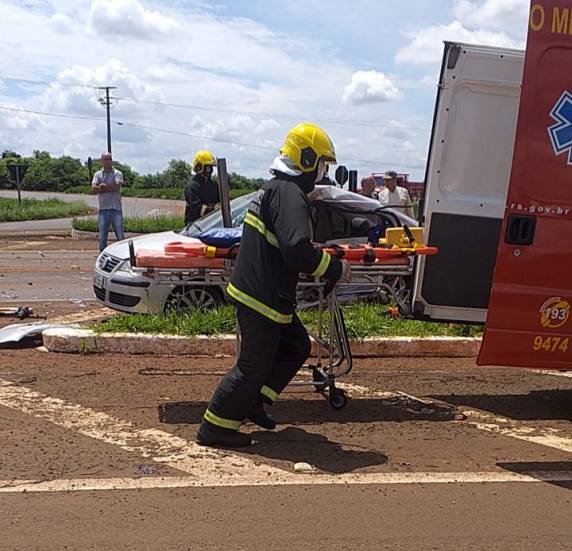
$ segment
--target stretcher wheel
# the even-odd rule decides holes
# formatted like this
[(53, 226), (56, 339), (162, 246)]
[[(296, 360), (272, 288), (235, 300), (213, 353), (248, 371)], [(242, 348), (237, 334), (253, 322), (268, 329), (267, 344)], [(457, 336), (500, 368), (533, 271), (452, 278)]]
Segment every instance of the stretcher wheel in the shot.
[(332, 408), (337, 410), (342, 409), (346, 406), (347, 402), (347, 397), (344, 391), (337, 389), (335, 391), (330, 393), (329, 398), (329, 402)]

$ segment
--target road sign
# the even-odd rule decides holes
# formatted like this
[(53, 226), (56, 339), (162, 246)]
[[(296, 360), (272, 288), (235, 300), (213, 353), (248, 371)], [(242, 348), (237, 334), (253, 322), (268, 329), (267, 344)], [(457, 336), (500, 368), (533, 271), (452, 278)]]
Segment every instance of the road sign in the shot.
[(349, 176), (349, 172), (347, 168), (345, 166), (341, 165), (339, 166), (338, 166), (335, 172), (335, 179), (337, 183), (341, 186), (343, 186), (347, 181)]
[(16, 181), (17, 188), (18, 194), (18, 202), (21, 203), (21, 181), (24, 177), (28, 167), (27, 165), (17, 164), (9, 164), (8, 168), (12, 176)]
[(9, 163), (8, 167), (13, 179), (21, 182), (24, 177), (26, 172), (28, 169), (28, 165), (10, 164)]

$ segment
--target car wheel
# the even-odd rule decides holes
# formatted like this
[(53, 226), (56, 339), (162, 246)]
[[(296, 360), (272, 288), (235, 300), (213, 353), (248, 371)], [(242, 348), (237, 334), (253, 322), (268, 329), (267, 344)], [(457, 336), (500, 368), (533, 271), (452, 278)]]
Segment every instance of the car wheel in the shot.
[(220, 289), (216, 287), (206, 286), (197, 286), (188, 285), (176, 287), (169, 295), (165, 304), (165, 311), (184, 312), (195, 309), (210, 309), (220, 305), (224, 302), (223, 295)]

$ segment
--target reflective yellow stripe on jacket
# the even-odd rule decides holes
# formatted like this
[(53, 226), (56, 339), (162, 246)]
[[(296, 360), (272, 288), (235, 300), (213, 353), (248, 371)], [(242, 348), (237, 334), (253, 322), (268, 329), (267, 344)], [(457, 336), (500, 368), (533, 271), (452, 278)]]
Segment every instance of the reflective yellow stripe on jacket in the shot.
[(326, 252), (322, 250), (322, 256), (321, 260), (316, 269), (311, 275), (320, 277), (324, 275), (328, 268), (330, 263), (331, 259), (330, 255)]
[(292, 322), (293, 316), (292, 314), (283, 314), (266, 305), (235, 287), (232, 283), (229, 283), (227, 287), (227, 293), (236, 300), (255, 311), (275, 322), (283, 324), (288, 324)]
[(238, 430), (241, 424), (241, 421), (233, 420), (222, 418), (216, 415), (207, 409), (204, 415), (204, 419), (214, 425), (220, 427), (233, 430)]
[(269, 244), (277, 248), (279, 247), (278, 241), (276, 235), (275, 235), (267, 229), (263, 221), (252, 213), (248, 211), (245, 217), (244, 222), (255, 229), (261, 234), (265, 237)]

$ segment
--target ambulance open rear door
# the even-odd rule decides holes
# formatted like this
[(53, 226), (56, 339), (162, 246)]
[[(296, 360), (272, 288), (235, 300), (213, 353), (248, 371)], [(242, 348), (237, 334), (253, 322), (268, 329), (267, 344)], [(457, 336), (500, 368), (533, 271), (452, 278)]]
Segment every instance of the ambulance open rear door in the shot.
[(446, 42), (440, 77), (425, 182), (424, 199), (420, 209), (427, 244), (439, 247), (438, 256), (419, 259), (414, 282), (412, 301), (413, 313), (418, 319), (484, 323), (487, 309), (500, 230), (503, 218), (514, 143), (524, 56), (522, 51)]

